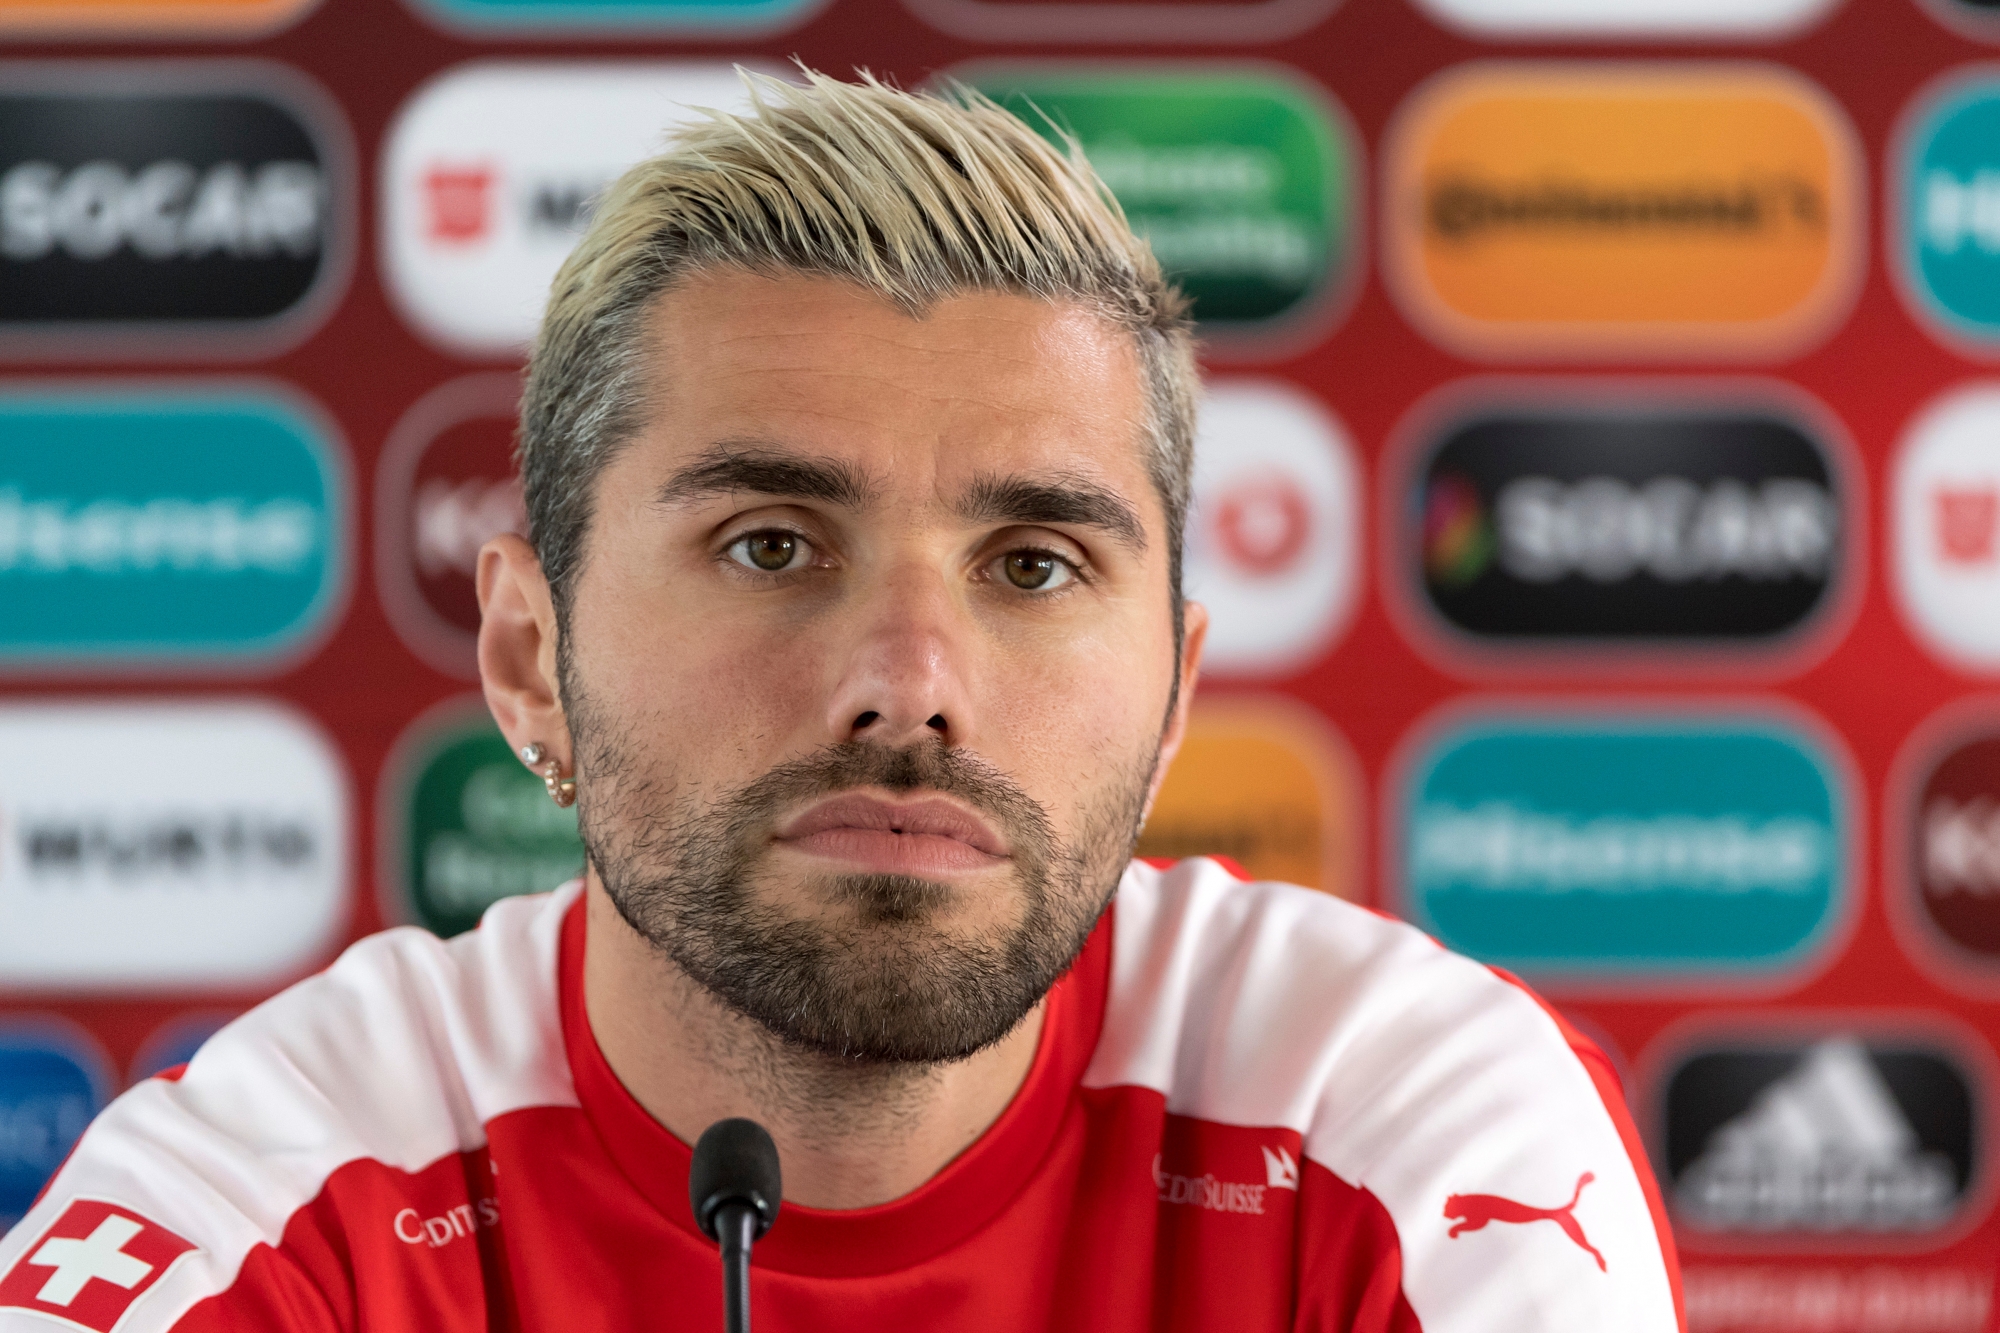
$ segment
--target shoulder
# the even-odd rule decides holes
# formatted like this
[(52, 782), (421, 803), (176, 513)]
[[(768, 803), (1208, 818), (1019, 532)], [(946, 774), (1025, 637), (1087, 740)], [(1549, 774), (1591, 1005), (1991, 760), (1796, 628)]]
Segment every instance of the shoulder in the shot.
[[(216, 1033), (178, 1078), (152, 1078), (123, 1094), (90, 1126), (42, 1199), (0, 1243), (0, 1331), (21, 1308), (76, 1321), (71, 1305), (110, 1300), (144, 1304), (144, 1319), (121, 1326), (132, 1333), (166, 1327), (204, 1298), (229, 1290), (253, 1250), (279, 1246), (294, 1215), (315, 1200), (338, 1169), (363, 1160), (405, 1172), (483, 1145), (487, 1120), (523, 1106), (575, 1104), (561, 1035), (556, 976), (561, 919), (574, 890), (496, 904), (476, 930), (446, 942), (413, 927), (389, 930), (356, 943), (326, 970), (289, 988)], [(38, 1263), (52, 1240), (89, 1239), (107, 1220), (144, 1271), (125, 1289), (99, 1279), (48, 1292), (53, 1266)]]
[[(1674, 1265), (1651, 1176), (1614, 1080), (1597, 1051), (1514, 979), (1444, 949), (1410, 925), (1298, 886), (1243, 881), (1215, 861), (1199, 858), (1162, 870), (1134, 864), (1115, 902), (1111, 997), (1089, 1085), (1147, 1085), (1165, 1094), (1170, 1112), (1224, 1124), (1287, 1128), (1299, 1134), (1306, 1160), (1379, 1203), (1394, 1225), (1406, 1297), (1425, 1330), (1515, 1328), (1501, 1311), (1518, 1307), (1525, 1327), (1581, 1330), (1616, 1313), (1618, 1327), (1667, 1330), (1675, 1327)], [(1576, 1245), (1567, 1218), (1590, 1243)]]

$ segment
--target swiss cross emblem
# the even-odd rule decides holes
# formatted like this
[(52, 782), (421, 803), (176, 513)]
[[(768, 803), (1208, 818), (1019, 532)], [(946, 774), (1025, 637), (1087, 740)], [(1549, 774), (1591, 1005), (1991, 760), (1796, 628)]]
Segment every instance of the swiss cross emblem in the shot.
[(0, 1281), (0, 1309), (16, 1308), (52, 1316), (96, 1333), (111, 1333), (133, 1303), (162, 1278), (175, 1261), (195, 1249), (191, 1242), (127, 1208), (101, 1200), (77, 1198), (26, 1249)]

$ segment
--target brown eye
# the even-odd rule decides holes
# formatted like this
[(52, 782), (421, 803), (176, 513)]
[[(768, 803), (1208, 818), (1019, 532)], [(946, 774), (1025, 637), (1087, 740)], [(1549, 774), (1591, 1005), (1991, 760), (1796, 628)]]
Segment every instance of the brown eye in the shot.
[(803, 540), (790, 533), (778, 530), (751, 533), (731, 544), (728, 554), (740, 564), (763, 572), (782, 572), (796, 565), (807, 549)]
[(1026, 591), (1048, 591), (1066, 584), (1073, 575), (1067, 563), (1045, 551), (1021, 550), (1008, 553), (1001, 559), (1007, 581), (1017, 588)]

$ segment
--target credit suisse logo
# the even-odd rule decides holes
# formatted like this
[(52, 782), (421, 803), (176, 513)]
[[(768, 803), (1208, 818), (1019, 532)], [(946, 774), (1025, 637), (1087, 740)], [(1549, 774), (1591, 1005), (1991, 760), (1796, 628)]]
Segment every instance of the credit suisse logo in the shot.
[(1805, 1015), (1783, 1031), (1750, 1024), (1685, 1045), (1665, 1066), (1658, 1085), (1662, 1180), (1677, 1230), (1698, 1247), (1735, 1243), (1764, 1248), (1820, 1250), (1924, 1240), (1967, 1220), (1986, 1192), (1984, 1126), (1976, 1086), (1979, 1072), (1965, 1059), (1977, 1038), (1946, 1040), (1884, 1031), (1879, 1013), (1864, 1027), (1847, 1017)]
[(662, 150), (671, 127), (699, 117), (691, 108), (747, 109), (746, 91), (730, 63), (474, 63), (450, 69), (420, 89), (397, 115), (381, 158), (381, 247), (385, 281), (402, 314), (420, 334), (447, 349), (470, 357), (514, 358), (532, 342), (553, 277), (580, 237), (601, 191), (633, 164)]
[(609, 34), (737, 33), (770, 31), (795, 26), (823, 6), (826, 0), (407, 0), (417, 12), (442, 27), (474, 38), (511, 35), (547, 36)]
[(190, 382), (167, 389), (80, 382), (0, 393), (0, 605), (0, 668), (84, 663), (108, 667), (255, 665), (294, 655), (328, 626), (344, 584), (347, 520), (342, 465), (316, 414), (274, 390)]
[(1392, 887), (1411, 919), (1452, 948), (1547, 983), (1706, 984), (1795, 978), (1826, 956), (1852, 904), (1849, 800), (1826, 741), (1780, 714), (1570, 710), (1468, 713), (1427, 729), (1405, 762), (1399, 827), (1391, 829)]
[(1278, 333), (1324, 316), (1354, 278), (1356, 195), (1361, 177), (1358, 150), (1344, 114), (1321, 90), (1266, 67), (1181, 67), (981, 64), (961, 76), (1051, 134), (1051, 122), (1076, 135), (1092, 164), (1167, 272), (1191, 296), (1205, 336), (1228, 341)]
[(512, 455), (519, 385), (518, 375), (470, 375), (440, 387), (413, 406), (390, 436), (381, 461), (377, 487), (377, 571), (383, 602), (395, 627), (411, 649), (437, 669), (467, 678), (477, 677), (476, 640), (480, 619), (475, 582), (478, 550), (487, 540), (507, 532), (526, 533), (525, 506)]
[(1166, 776), (1141, 835), (1137, 856), (1179, 859), (1207, 855), (1227, 856), (1254, 877), (1303, 885), (1355, 901), (1361, 896), (1357, 875), (1362, 797), (1356, 764), (1345, 743), (1317, 712), (1285, 698), (1197, 698), (1182, 747)]
[(1609, 4), (1586, 0), (1418, 0), (1421, 7), (1441, 23), (1478, 37), (1493, 39), (1543, 38), (1557, 40), (1671, 37), (1759, 40), (1793, 34), (1823, 19), (1842, 0), (1621, 0)]
[(280, 981), (324, 956), (344, 922), (349, 833), (346, 785), (339, 760), (318, 727), (288, 709), (262, 702), (13, 702), (0, 705), (0, 746), (36, 760), (0, 775), (0, 954), (0, 974), (23, 989), (104, 990), (261, 986)]
[(10, 1228), (23, 1216), (109, 1096), (108, 1064), (93, 1040), (78, 1029), (49, 1020), (12, 1018), (0, 1023), (0, 1231)]
[(1984, 381), (1950, 392), (1924, 410), (1908, 431), (1893, 463), (1893, 556), (1896, 587), (1904, 618), (1920, 642), (1942, 659), (1964, 670), (1990, 673), (2000, 669), (2000, 618), (1992, 613), (2000, 594), (2000, 383)]
[(1514, 400), (1460, 408), (1438, 429), (1401, 506), (1397, 560), (1429, 616), (1458, 634), (1490, 647), (1756, 648), (1785, 642), (1825, 614), (1851, 561), (1841, 474), (1806, 414), (1751, 400), (1690, 401), (1684, 394), (1648, 401), (1644, 386), (1628, 386), (1613, 395), (1592, 388), (1566, 398), (1546, 385)]
[(1987, 356), (2000, 351), (2000, 68), (1987, 66), (1948, 77), (1921, 96), (1904, 119), (1888, 212), (1898, 223), (1897, 251), (1902, 289), (1920, 317), (1954, 343)]
[(329, 99), (289, 69), (251, 61), (110, 62), (0, 62), (0, 351), (42, 360), (53, 352), (268, 356), (303, 337), (332, 302), (347, 272), (352, 194), (344, 130)]
[(1203, 668), (1220, 676), (1273, 676), (1297, 670), (1327, 652), (1348, 623), (1356, 597), (1361, 557), (1358, 466), (1343, 428), (1315, 400), (1288, 384), (1273, 380), (1225, 379), (1210, 385), (1200, 415), (1185, 559), (1187, 596), (1206, 604), (1211, 616)]
[(1475, 357), (1778, 359), (1797, 352), (1830, 332), (1857, 292), (1864, 248), (1863, 159), (1851, 128), (1833, 99), (1794, 73), (1759, 63), (1597, 63), (1560, 65), (1492, 62), (1458, 67), (1422, 86), (1398, 115), (1386, 148), (1383, 229), (1385, 275), (1412, 321), (1448, 348)]
[(447, 938), (474, 927), (487, 907), (505, 896), (550, 891), (581, 872), (584, 857), (574, 809), (560, 809), (550, 801), (540, 779), (525, 769), (491, 721), (482, 700), (450, 701), (417, 721), (399, 741), (385, 772), (379, 825), (383, 833), (381, 882), (391, 890), (384, 915), (424, 926)]

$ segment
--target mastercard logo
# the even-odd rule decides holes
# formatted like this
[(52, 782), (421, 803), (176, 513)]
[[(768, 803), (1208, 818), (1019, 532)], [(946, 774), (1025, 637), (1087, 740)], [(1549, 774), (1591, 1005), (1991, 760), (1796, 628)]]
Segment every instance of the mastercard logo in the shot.
[(1359, 783), (1346, 745), (1319, 714), (1288, 700), (1248, 698), (1196, 701), (1183, 745), (1165, 779), (1137, 847), (1140, 856), (1173, 858), (1220, 854), (1234, 860), (1255, 878), (1294, 883), (1350, 899), (1357, 897)]
[(1384, 258), (1389, 285), (1410, 318), (1441, 344), (1473, 358), (1770, 359), (1791, 355), (1830, 333), (1858, 291), (1864, 249), (1863, 160), (1851, 128), (1828, 96), (1796, 74), (1764, 64), (1475, 64), (1448, 72), (1418, 91), (1392, 126), (1386, 156)]
[(270, 32), (300, 19), (318, 0), (109, 0), (0, 0), (0, 33), (10, 37), (38, 36), (101, 36), (105, 38), (152, 34), (250, 35)]

